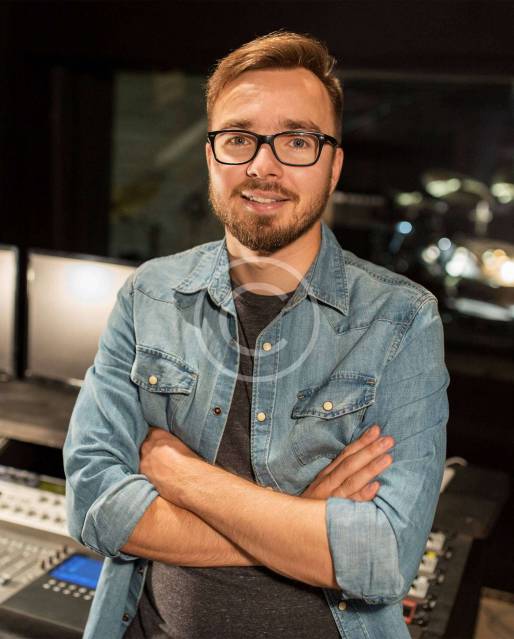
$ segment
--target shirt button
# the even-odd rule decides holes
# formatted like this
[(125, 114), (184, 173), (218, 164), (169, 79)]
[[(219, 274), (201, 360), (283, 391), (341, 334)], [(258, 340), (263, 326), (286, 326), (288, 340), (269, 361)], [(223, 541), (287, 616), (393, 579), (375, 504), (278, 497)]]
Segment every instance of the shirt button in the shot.
[(325, 401), (323, 404), (323, 409), (327, 411), (330, 411), (333, 407), (333, 403), (330, 401)]
[(266, 417), (266, 413), (264, 412), (260, 412), (258, 413), (257, 414), (257, 419), (260, 423), (261, 422), (265, 421)]
[(272, 344), (268, 342), (264, 342), (266, 343), (263, 343), (262, 347), (264, 351), (270, 351), (272, 348)]
[(122, 617), (122, 619), (124, 622), (128, 622), (130, 618), (129, 614), (125, 612)]
[(222, 411), (222, 410), (219, 406), (215, 406), (213, 409), (213, 413), (216, 415), (220, 415)]
[(347, 603), (344, 601), (340, 601), (338, 604), (338, 609), (341, 611), (345, 611), (347, 607)]
[(158, 380), (158, 378), (154, 375), (150, 375), (148, 379), (149, 384), (153, 385), (157, 384)]

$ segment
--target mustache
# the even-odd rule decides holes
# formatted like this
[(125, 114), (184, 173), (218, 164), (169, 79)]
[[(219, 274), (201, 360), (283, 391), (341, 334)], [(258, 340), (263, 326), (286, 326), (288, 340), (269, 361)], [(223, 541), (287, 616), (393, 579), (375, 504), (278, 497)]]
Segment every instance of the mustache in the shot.
[(251, 178), (232, 191), (234, 196), (241, 196), (243, 191), (248, 190), (258, 190), (266, 192), (272, 192), (296, 202), (298, 198), (296, 194), (276, 183), (264, 182)]

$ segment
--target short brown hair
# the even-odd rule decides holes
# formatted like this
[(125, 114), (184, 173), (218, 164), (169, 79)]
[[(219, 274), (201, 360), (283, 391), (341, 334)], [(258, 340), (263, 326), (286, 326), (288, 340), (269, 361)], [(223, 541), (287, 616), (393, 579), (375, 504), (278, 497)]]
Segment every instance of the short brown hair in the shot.
[(207, 81), (206, 90), (207, 116), (210, 123), (213, 106), (225, 86), (246, 71), (278, 68), (287, 69), (302, 67), (310, 71), (319, 78), (327, 90), (332, 105), (336, 129), (336, 137), (340, 140), (342, 124), (343, 92), (340, 81), (333, 72), (336, 60), (329, 52), (325, 44), (311, 36), (284, 31), (275, 31), (246, 43), (217, 62)]

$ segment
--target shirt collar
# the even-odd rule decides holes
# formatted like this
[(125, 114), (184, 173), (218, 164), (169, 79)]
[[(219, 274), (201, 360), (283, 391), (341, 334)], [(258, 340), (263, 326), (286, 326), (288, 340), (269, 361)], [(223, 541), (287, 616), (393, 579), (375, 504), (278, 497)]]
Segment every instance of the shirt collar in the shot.
[(321, 242), (320, 249), (316, 258), (305, 277), (309, 284), (308, 292), (320, 301), (336, 309), (346, 316), (349, 311), (349, 298), (344, 256), (342, 248), (330, 228), (322, 220), (321, 225)]
[[(295, 305), (301, 301), (307, 294), (347, 315), (349, 310), (349, 301), (347, 281), (343, 251), (335, 236), (328, 226), (322, 220), (321, 225), (321, 242), (318, 254), (305, 275), (304, 279), (288, 302), (285, 308)], [(234, 313), (234, 306), (232, 300), (232, 288), (229, 272), (229, 260), (225, 237), (220, 243), (218, 247), (205, 252), (195, 268), (175, 289), (180, 292), (187, 293), (193, 293), (206, 288), (212, 300), (219, 306), (223, 307), (227, 312)]]

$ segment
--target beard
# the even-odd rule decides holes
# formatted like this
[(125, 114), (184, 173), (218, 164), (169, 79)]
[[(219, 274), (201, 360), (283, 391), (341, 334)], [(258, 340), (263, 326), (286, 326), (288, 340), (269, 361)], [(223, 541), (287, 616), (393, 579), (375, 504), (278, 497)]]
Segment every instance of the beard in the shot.
[(209, 200), (213, 213), (237, 240), (244, 246), (263, 255), (268, 255), (292, 243), (309, 230), (323, 215), (330, 193), (330, 175), (324, 187), (303, 209), (295, 210), (292, 216), (281, 225), (275, 219), (278, 215), (261, 215), (248, 211), (243, 211), (240, 205), (240, 199), (242, 191), (256, 189), (263, 191), (272, 191), (288, 198), (294, 205), (299, 199), (297, 195), (275, 184), (265, 183), (255, 179), (250, 179), (234, 190), (228, 200), (223, 199), (215, 190), (209, 177)]

